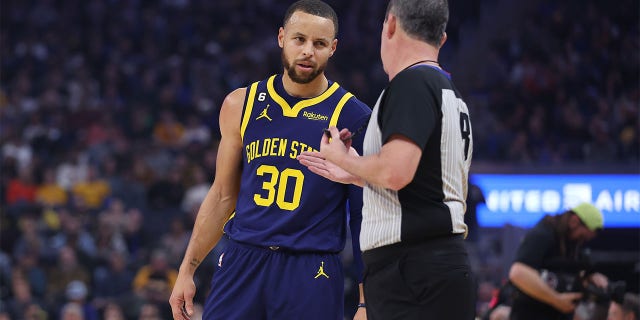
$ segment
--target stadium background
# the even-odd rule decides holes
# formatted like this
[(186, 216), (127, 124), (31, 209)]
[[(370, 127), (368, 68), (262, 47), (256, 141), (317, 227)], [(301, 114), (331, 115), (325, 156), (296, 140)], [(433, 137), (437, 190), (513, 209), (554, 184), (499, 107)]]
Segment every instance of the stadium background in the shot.
[[(0, 3), (0, 141), (2, 145), (0, 192), (0, 316), (59, 319), (63, 307), (76, 300), (88, 320), (121, 313), (127, 319), (169, 318), (165, 303), (198, 206), (213, 179), (219, 130), (217, 122), (218, 107), (227, 92), (282, 70), (275, 36), (289, 1), (265, 0), (164, 0), (160, 1), (78, 0), (7, 0)], [(595, 174), (619, 173), (639, 177), (640, 30), (638, 1), (606, 1), (497, 0), (477, 1), (450, 1), (449, 39), (440, 55), (442, 66), (451, 72), (472, 113), (475, 145), (472, 173)], [(383, 0), (329, 1), (340, 17), (339, 47), (326, 73), (371, 106), (387, 81), (379, 59), (379, 34), (386, 4)], [(514, 248), (525, 229), (511, 225), (484, 227), (472, 221), (470, 247), (479, 281), (478, 313), (482, 313), (493, 291), (504, 279)], [(640, 234), (638, 225), (605, 230), (591, 245), (603, 271), (614, 280), (626, 280), (629, 289), (637, 292), (640, 266)], [(220, 248), (216, 248), (197, 273), (198, 301), (202, 302)], [(354, 312), (355, 292), (351, 280), (345, 280), (348, 317)], [(472, 211), (485, 191), (474, 187), (470, 201)], [(344, 251), (345, 268), (351, 276), (350, 252)]]

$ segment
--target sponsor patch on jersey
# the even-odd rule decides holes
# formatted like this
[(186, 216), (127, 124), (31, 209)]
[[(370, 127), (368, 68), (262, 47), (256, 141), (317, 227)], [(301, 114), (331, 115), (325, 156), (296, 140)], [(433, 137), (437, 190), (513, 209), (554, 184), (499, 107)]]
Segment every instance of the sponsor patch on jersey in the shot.
[(312, 112), (304, 111), (303, 112), (303, 117), (307, 118), (307, 119), (311, 120), (328, 121), (329, 119), (329, 117), (328, 116)]

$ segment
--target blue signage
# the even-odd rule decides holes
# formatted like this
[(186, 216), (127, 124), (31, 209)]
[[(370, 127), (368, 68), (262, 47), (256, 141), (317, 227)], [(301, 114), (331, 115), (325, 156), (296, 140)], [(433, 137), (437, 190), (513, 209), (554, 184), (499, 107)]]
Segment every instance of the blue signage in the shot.
[(601, 210), (604, 216), (605, 228), (640, 227), (640, 175), (603, 174), (591, 175), (557, 175), (473, 174), (470, 180), (482, 190), (486, 203), (477, 205), (477, 218), (480, 226), (489, 227), (498, 227), (508, 224), (524, 227), (531, 227), (545, 215), (561, 213), (581, 202), (590, 202)]

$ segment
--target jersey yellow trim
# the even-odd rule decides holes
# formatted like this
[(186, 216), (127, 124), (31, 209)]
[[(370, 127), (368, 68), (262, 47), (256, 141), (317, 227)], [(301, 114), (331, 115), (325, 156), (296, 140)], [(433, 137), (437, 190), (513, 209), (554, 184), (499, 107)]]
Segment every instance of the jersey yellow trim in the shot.
[(254, 82), (250, 87), (249, 89), (247, 101), (243, 116), (241, 127), (241, 138), (244, 139), (244, 134), (252, 113), (253, 106), (258, 82)]
[(275, 74), (268, 79), (267, 84), (267, 89), (269, 94), (274, 101), (279, 105), (280, 105), (283, 111), (283, 115), (289, 117), (297, 117), (298, 113), (304, 108), (317, 104), (323, 101), (329, 97), (340, 87), (338, 83), (334, 82), (327, 90), (320, 95), (316, 97), (300, 101), (292, 107), (277, 93), (274, 87), (274, 80), (276, 76)]
[(336, 107), (331, 117), (329, 124), (329, 126), (337, 126), (337, 123), (341, 112), (346, 102), (354, 95), (349, 92), (347, 92), (340, 100), (336, 106)]
[(223, 234), (224, 232), (224, 228), (225, 228), (227, 223), (232, 219), (235, 217), (236, 213), (235, 209), (232, 213), (227, 219), (224, 223), (222, 228)]

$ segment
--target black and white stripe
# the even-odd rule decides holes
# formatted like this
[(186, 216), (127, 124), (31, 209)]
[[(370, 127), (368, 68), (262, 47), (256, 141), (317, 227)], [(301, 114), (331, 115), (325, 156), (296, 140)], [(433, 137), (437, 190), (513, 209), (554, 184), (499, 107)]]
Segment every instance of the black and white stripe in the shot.
[[(363, 190), (363, 208), (362, 213), (363, 217), (360, 238), (361, 249), (362, 251), (402, 241), (401, 240), (401, 206), (397, 191), (392, 190), (370, 184), (366, 184)], [(377, 119), (378, 119), (379, 105), (384, 94), (384, 90), (379, 98), (372, 112), (364, 139), (363, 148), (363, 156), (376, 154), (380, 152), (382, 145), (382, 134)]]
[[(458, 97), (449, 79), (445, 80), (440, 76), (434, 76), (432, 71), (426, 71), (425, 81), (430, 89), (436, 88), (441, 93), (439, 97), (435, 97), (440, 117), (435, 120), (436, 124), (427, 144), (423, 149), (422, 158), (413, 183), (398, 191), (367, 184), (363, 192), (363, 218), (360, 239), (362, 251), (400, 242), (418, 241), (448, 234), (463, 234), (468, 231), (463, 219), (466, 208), (467, 181), (473, 147), (468, 109), (463, 100)], [(363, 155), (371, 155), (379, 153), (383, 144), (383, 131), (380, 126), (381, 106), (384, 102), (386, 89), (380, 96), (374, 108), (365, 137)], [(399, 112), (394, 109), (387, 112)]]

